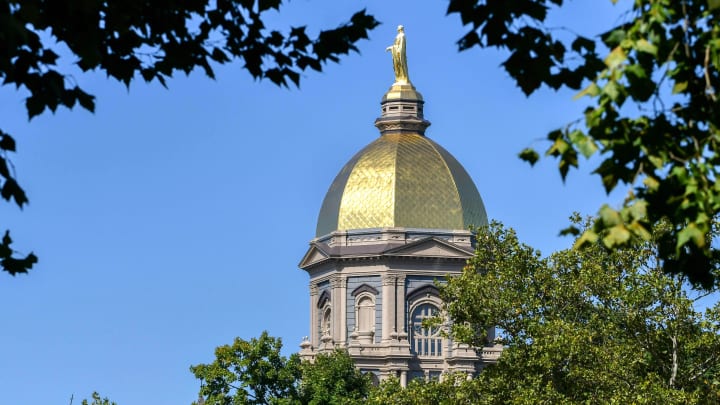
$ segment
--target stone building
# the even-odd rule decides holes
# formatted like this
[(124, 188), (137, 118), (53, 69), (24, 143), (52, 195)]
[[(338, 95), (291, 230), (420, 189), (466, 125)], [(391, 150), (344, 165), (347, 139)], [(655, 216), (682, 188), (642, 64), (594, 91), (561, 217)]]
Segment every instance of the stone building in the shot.
[(442, 337), (439, 328), (423, 328), (422, 320), (435, 314), (443, 307), (434, 280), (443, 281), (447, 274), (459, 273), (474, 252), (475, 240), (467, 227), (487, 224), (486, 212), (476, 186), (462, 166), (450, 153), (424, 135), (430, 123), (423, 117), (423, 97), (408, 80), (399, 80), (396, 70), (396, 81), (381, 100), (381, 116), (374, 122), (381, 135), (354, 156), (341, 170), (330, 187), (321, 207), (315, 238), (298, 266), (310, 275), (310, 334), (301, 344), (301, 356), (309, 360), (317, 354), (341, 348), (347, 350), (361, 370), (372, 373), (380, 379), (396, 375), (403, 386), (412, 378), (438, 379), (445, 372), (477, 373), (486, 363), (496, 361), (501, 349), (495, 346), (475, 349)]

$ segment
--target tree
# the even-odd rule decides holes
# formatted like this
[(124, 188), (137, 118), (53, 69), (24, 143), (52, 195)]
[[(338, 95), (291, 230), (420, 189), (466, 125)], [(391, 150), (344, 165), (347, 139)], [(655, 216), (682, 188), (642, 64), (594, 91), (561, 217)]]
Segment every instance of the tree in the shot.
[[(708, 236), (720, 210), (720, 187), (716, 181), (720, 164), (720, 112), (716, 92), (720, 85), (720, 29), (716, 23), (720, 16), (720, 0), (636, 0), (611, 29), (592, 38), (546, 26), (549, 11), (563, 6), (563, 0), (449, 0), (448, 14), (458, 14), (469, 30), (458, 42), (460, 51), (478, 46), (506, 49), (511, 54), (502, 65), (527, 96), (543, 86), (581, 90), (577, 96), (591, 99), (583, 117), (547, 134), (549, 145), (545, 153), (558, 159), (558, 169), (564, 180), (571, 168), (579, 166), (579, 155), (600, 157), (601, 162), (595, 169), (608, 193), (622, 183), (632, 188), (621, 209), (601, 206), (594, 227), (585, 230), (579, 244), (592, 243), (602, 234), (602, 243), (609, 248), (621, 247), (635, 237), (649, 239), (653, 225), (666, 220), (671, 226), (658, 252), (665, 272), (686, 274), (692, 283), (711, 289), (718, 280), (720, 252)], [(30, 118), (61, 105), (94, 109), (94, 98), (55, 69), (58, 55), (48, 43), (54, 41), (68, 48), (82, 70), (101, 70), (127, 85), (137, 77), (163, 83), (177, 71), (189, 72), (199, 67), (212, 78), (212, 63), (225, 63), (238, 58), (255, 79), (268, 79), (279, 85), (299, 84), (299, 72), (309, 68), (320, 71), (323, 64), (349, 52), (379, 22), (363, 11), (354, 14), (349, 23), (310, 38), (303, 27), (290, 28), (286, 33), (265, 30), (263, 12), (280, 8), (281, 0), (209, 0), (146, 2), (137, 0), (118, 2), (96, 0), (84, 2), (64, 1), (55, 2), (4, 0), (0, 2), (0, 79), (30, 92), (25, 104)], [(9, 166), (7, 154), (16, 150), (14, 138), (0, 129), (0, 196), (22, 207), (28, 200)], [(14, 257), (8, 233), (0, 246), (0, 265), (11, 274), (26, 272), (38, 259), (32, 254)], [(533, 165), (539, 158), (538, 152), (528, 147), (519, 156)], [(576, 234), (579, 228), (569, 227), (562, 232)], [(48, 32), (50, 40), (38, 33)]]
[[(720, 303), (702, 313), (697, 312), (684, 284), (685, 276), (670, 277), (663, 272), (660, 264), (658, 243), (672, 227), (657, 226), (650, 241), (634, 241), (630, 247), (609, 251), (598, 241), (583, 248), (562, 250), (544, 258), (534, 249), (519, 242), (514, 232), (495, 223), (478, 232), (478, 249), (460, 277), (450, 279), (442, 291), (449, 316), (454, 320), (450, 332), (458, 340), (478, 346), (486, 345), (486, 325), (498, 325), (505, 349), (496, 365), (490, 366), (479, 375), (476, 384), (485, 403), (533, 402), (568, 403), (703, 403), (720, 401)], [(573, 223), (582, 229), (590, 225), (581, 225), (577, 216)]]
[(88, 400), (84, 398), (81, 404), (82, 405), (118, 405), (114, 402), (110, 401), (107, 397), (105, 398), (101, 398), (100, 394), (96, 393), (98, 392), (93, 392), (91, 397), (92, 401), (93, 402), (88, 402)]
[(237, 337), (232, 345), (219, 346), (215, 352), (216, 360), (209, 364), (201, 364), (190, 368), (194, 375), (202, 381), (200, 395), (204, 400), (206, 405), (235, 404), (304, 404), (313, 405), (350, 404), (359, 403), (366, 398), (371, 386), (370, 379), (355, 368), (351, 359), (346, 352), (338, 351), (328, 354), (318, 354), (313, 362), (302, 362), (296, 353), (287, 358), (280, 355), (282, 344), (280, 339), (269, 336), (266, 331), (258, 338), (252, 338), (249, 342)]
[(369, 376), (364, 374), (354, 366), (353, 362), (346, 351), (338, 350), (330, 354), (318, 354), (313, 362), (303, 362), (301, 366), (301, 380), (299, 385), (300, 403), (314, 405), (355, 404), (362, 404), (367, 397), (372, 386)]
[(206, 405), (292, 403), (285, 400), (298, 398), (297, 383), (301, 374), (300, 360), (297, 353), (287, 358), (279, 354), (282, 344), (281, 339), (272, 337), (264, 331), (259, 338), (252, 338), (249, 342), (236, 337), (232, 345), (219, 346), (215, 351), (216, 360), (209, 364), (201, 364), (190, 368), (191, 372), (204, 383), (199, 394), (206, 399)]
[(376, 388), (372, 390), (367, 402), (372, 405), (382, 405), (389, 404), (400, 405), (433, 404), (475, 405), (482, 394), (473, 380), (469, 381), (464, 373), (459, 374), (452, 374), (444, 376), (443, 381), (414, 379), (409, 382), (406, 388), (401, 387), (398, 380), (393, 378), (384, 381)]
[[(568, 29), (553, 29), (545, 24), (550, 10), (563, 6), (563, 0), (521, 0), (512, 2), (484, 0), (449, 0), (448, 13), (457, 13), (470, 29), (458, 42), (460, 51), (477, 46), (507, 49), (511, 55), (501, 64), (526, 95), (530, 95), (543, 85), (553, 89), (568, 88), (580, 91), (577, 96), (591, 99), (583, 117), (547, 134), (549, 145), (544, 154), (558, 158), (558, 168), (563, 180), (572, 167), (578, 167), (578, 156), (600, 155), (601, 162), (595, 169), (608, 193), (621, 183), (634, 187), (620, 210), (603, 205), (593, 228), (585, 229), (579, 244), (592, 243), (602, 234), (602, 243), (611, 249), (629, 243), (634, 235), (649, 241), (653, 225), (666, 220), (670, 227), (659, 246), (658, 253), (666, 272), (687, 274), (690, 282), (709, 288), (718, 280), (718, 249), (707, 238), (720, 210), (720, 186), (717, 182), (720, 164), (720, 108), (717, 92), (720, 87), (720, 25), (720, 0), (639, 0), (630, 2), (630, 9), (619, 18), (616, 26), (594, 38), (580, 36)], [(520, 152), (521, 158), (533, 164), (540, 158), (532, 147)], [(577, 234), (578, 228), (572, 227), (563, 231)]]
[[(25, 105), (30, 119), (48, 110), (55, 111), (60, 105), (71, 109), (77, 105), (92, 112), (95, 105), (94, 97), (79, 87), (69, 75), (58, 70), (59, 54), (68, 53), (76, 58), (75, 64), (83, 71), (101, 71), (127, 86), (140, 77), (148, 83), (156, 80), (165, 86), (168, 79), (178, 72), (189, 73), (199, 68), (210, 78), (214, 78), (212, 64), (224, 64), (236, 59), (241, 60), (244, 68), (256, 79), (268, 79), (278, 86), (299, 85), (300, 73), (309, 68), (320, 72), (324, 63), (338, 61), (341, 55), (357, 50), (356, 42), (367, 37), (367, 32), (379, 23), (363, 10), (354, 14), (348, 22), (333, 29), (320, 31), (315, 37), (309, 36), (305, 27), (291, 27), (284, 32), (266, 29), (263, 20), (265, 11), (280, 9), (281, 0), (165, 0), (152, 2), (137, 0), (113, 1), (95, 0), (83, 1), (0, 0), (0, 79), (4, 85), (12, 85), (28, 94)], [(0, 196), (22, 208), (29, 200), (17, 181), (8, 154), (16, 151), (16, 142), (12, 136), (0, 128)], [(11, 275), (27, 272), (38, 260), (33, 253), (18, 256), (11, 246), (12, 241), (7, 231), (0, 244), (0, 266)]]

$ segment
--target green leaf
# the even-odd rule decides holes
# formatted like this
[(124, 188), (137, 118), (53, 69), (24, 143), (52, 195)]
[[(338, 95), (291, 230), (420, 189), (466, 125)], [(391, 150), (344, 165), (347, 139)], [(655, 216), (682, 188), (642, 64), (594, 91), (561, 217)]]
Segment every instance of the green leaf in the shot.
[(648, 203), (644, 200), (639, 200), (632, 204), (629, 208), (630, 215), (636, 220), (640, 219), (644, 219), (647, 215), (647, 209)]
[(648, 155), (648, 159), (652, 164), (655, 168), (659, 169), (663, 167), (664, 165), (664, 161), (661, 157), (652, 155)]
[(630, 238), (631, 235), (627, 228), (622, 224), (617, 224), (609, 229), (607, 235), (603, 239), (603, 244), (609, 248), (622, 245), (626, 243)]
[(595, 97), (600, 94), (600, 89), (595, 82), (593, 82), (584, 89), (576, 94), (576, 95), (572, 98), (576, 100), (584, 96)]
[(625, 52), (620, 46), (614, 48), (604, 61), (607, 67), (611, 69), (615, 69), (627, 59), (627, 56)]
[(574, 226), (569, 226), (569, 227), (562, 229), (559, 233), (560, 236), (565, 236), (569, 235), (576, 236), (580, 234), (580, 230), (578, 227)]
[(574, 130), (569, 134), (569, 138), (578, 148), (581, 153), (587, 158), (593, 155), (598, 149), (592, 138), (585, 135), (582, 131), (578, 130)]
[(602, 40), (608, 47), (613, 48), (619, 45), (625, 38), (627, 34), (622, 27), (616, 27), (616, 28), (602, 35)]
[(607, 95), (611, 100), (616, 101), (618, 98), (620, 94), (620, 86), (614, 81), (609, 81), (602, 89), (603, 93)]
[(609, 227), (617, 225), (622, 223), (622, 219), (619, 213), (606, 204), (604, 204), (600, 209), (599, 214), (602, 221), (605, 227)]
[(658, 54), (657, 53), (657, 46), (654, 45), (649, 42), (645, 39), (641, 39), (635, 42), (635, 47), (638, 51), (648, 53), (654, 55)]
[(704, 247), (705, 243), (705, 236), (703, 232), (697, 227), (695, 223), (691, 223), (683, 229), (678, 233), (678, 238), (676, 248), (678, 250), (682, 248), (688, 241), (692, 241), (694, 245), (700, 248)]
[(650, 232), (639, 222), (636, 221), (627, 226), (634, 234), (638, 236), (644, 240), (650, 240), (652, 236)]
[(685, 91), (688, 86), (688, 82), (686, 81), (682, 81), (684, 82), (676, 82), (673, 87), (672, 92), (674, 94), (680, 93), (684, 91)]
[(518, 155), (519, 158), (527, 162), (532, 166), (539, 160), (539, 155), (534, 149), (530, 148), (525, 148), (525, 149), (521, 151)]
[(720, 8), (720, 0), (708, 0), (708, 7), (710, 10), (714, 10)]
[(578, 249), (594, 243), (598, 240), (598, 234), (591, 230), (586, 230), (577, 240), (574, 244), (572, 248)]
[(570, 145), (563, 138), (559, 137), (554, 142), (552, 146), (546, 151), (546, 155), (551, 156), (559, 156), (564, 154), (570, 147)]

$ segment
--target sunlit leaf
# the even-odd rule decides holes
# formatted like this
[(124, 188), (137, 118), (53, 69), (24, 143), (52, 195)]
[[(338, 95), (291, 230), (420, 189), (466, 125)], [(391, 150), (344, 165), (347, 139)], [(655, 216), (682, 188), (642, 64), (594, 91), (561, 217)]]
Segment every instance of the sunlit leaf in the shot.
[(618, 46), (614, 48), (611, 52), (606, 58), (604, 62), (610, 69), (615, 69), (627, 59), (627, 55), (622, 48)]
[(674, 94), (680, 93), (685, 91), (686, 90), (688, 86), (688, 82), (686, 81), (682, 81), (684, 82), (676, 82), (673, 87), (672, 92)]

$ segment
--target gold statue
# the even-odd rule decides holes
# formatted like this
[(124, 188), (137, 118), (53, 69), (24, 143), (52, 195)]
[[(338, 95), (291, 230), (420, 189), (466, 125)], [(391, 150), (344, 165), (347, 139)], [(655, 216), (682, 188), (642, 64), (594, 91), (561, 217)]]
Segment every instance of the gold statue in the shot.
[(409, 82), (406, 53), (406, 43), (404, 31), (404, 27), (400, 24), (397, 29), (398, 33), (395, 39), (394, 44), (386, 48), (386, 51), (391, 51), (393, 60), (393, 65), (395, 77), (395, 84), (408, 84)]

